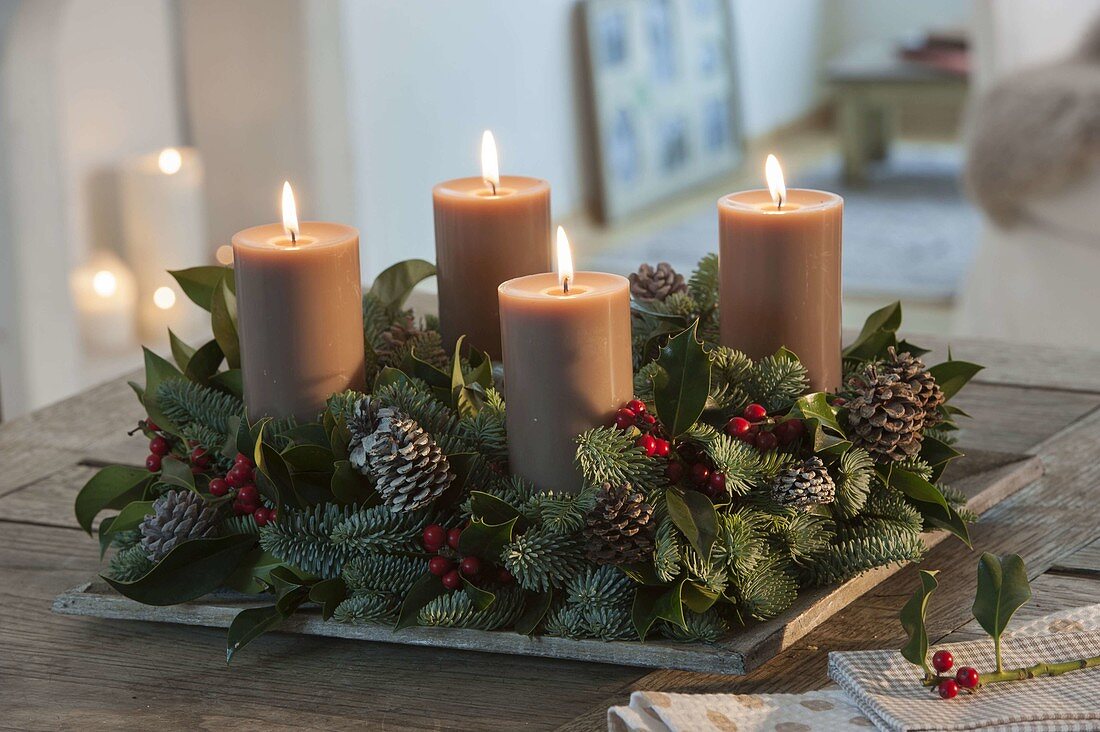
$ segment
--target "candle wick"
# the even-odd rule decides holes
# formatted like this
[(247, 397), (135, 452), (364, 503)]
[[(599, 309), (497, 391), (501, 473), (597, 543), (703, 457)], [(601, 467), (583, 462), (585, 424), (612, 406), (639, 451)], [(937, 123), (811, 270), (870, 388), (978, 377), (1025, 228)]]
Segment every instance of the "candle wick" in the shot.
[(568, 294), (570, 287), (570, 279), (567, 277), (565, 277), (562, 284), (563, 288), (563, 293)]
[(497, 195), (497, 187), (495, 182), (489, 179), (489, 183), (492, 191), (492, 195), (495, 196)]
[(781, 209), (783, 201), (783, 200), (782, 196), (778, 196), (777, 199), (777, 211)]
[(288, 233), (290, 233), (290, 237), (291, 239), (292, 245), (296, 245), (296, 233), (292, 230)]

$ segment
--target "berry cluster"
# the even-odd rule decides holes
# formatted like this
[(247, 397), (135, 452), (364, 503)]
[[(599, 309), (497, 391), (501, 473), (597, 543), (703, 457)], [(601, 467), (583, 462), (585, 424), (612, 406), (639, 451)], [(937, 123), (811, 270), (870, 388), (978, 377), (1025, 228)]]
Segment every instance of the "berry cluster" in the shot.
[(255, 467), (251, 459), (239, 452), (232, 467), (221, 477), (215, 477), (210, 481), (208, 489), (211, 495), (219, 498), (229, 495), (233, 499), (232, 508), (235, 515), (252, 515), (257, 525), (262, 527), (276, 520), (276, 510), (267, 508), (261, 504), (259, 492), (255, 485)]
[[(150, 438), (149, 448), (150, 454), (146, 457), (145, 466), (151, 472), (161, 471), (163, 458), (169, 455), (173, 449), (172, 438), (161, 430), (152, 420), (146, 420), (142, 426), (145, 433), (154, 435)], [(195, 441), (188, 441), (187, 447), (191, 448), (187, 457), (191, 464), (193, 473), (200, 473), (208, 469), (212, 463), (211, 455)]]
[[(954, 678), (943, 678), (935, 688), (941, 698), (948, 699), (956, 697), (960, 688), (968, 690), (976, 689), (980, 683), (980, 675), (974, 667), (965, 666), (958, 669)], [(932, 658), (932, 666), (938, 673), (943, 674), (949, 671), (954, 665), (954, 657), (949, 651), (941, 650), (935, 653)]]
[(642, 433), (638, 438), (636, 444), (643, 449), (648, 457), (668, 457), (671, 451), (671, 443), (664, 435), (664, 429), (655, 416), (649, 412), (644, 402), (638, 399), (632, 399), (617, 410), (614, 421), (615, 426), (619, 429), (626, 430), (635, 427)]
[(776, 418), (769, 418), (766, 410), (762, 405), (754, 403), (745, 407), (741, 416), (732, 417), (725, 426), (727, 434), (755, 446), (758, 450), (765, 451), (773, 450), (780, 446), (788, 446), (801, 438), (805, 430), (803, 421), (796, 418), (780, 421)]
[[(481, 560), (474, 556), (460, 556), (459, 549), (462, 530), (456, 527), (449, 530), (438, 524), (432, 524), (424, 528), (422, 536), (423, 545), (428, 552), (436, 554), (428, 560), (428, 571), (441, 579), (442, 585), (450, 591), (461, 587), (463, 575), (472, 580), (481, 575), (483, 569)], [(510, 584), (513, 580), (513, 575), (501, 566), (496, 573), (496, 580), (502, 584)]]

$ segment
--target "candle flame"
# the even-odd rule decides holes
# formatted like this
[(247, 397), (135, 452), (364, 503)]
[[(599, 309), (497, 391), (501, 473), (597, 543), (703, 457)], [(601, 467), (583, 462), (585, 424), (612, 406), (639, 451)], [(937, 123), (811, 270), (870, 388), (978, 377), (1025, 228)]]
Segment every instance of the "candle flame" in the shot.
[(92, 286), (95, 293), (100, 296), (106, 298), (111, 297), (117, 290), (118, 284), (117, 279), (113, 272), (106, 270), (100, 270), (95, 273), (92, 279)]
[(500, 183), (499, 174), (499, 168), (497, 148), (494, 137), (491, 131), (485, 130), (482, 138), (481, 157), (482, 175), (484, 182), (492, 189), (494, 196)]
[(282, 193), (282, 218), (284, 230), (286, 234), (293, 242), (297, 241), (299, 234), (299, 225), (294, 194), (288, 181), (284, 181)]
[(766, 158), (765, 173), (767, 182), (772, 199), (777, 207), (781, 207), (786, 197), (786, 189), (782, 170), (778, 160), (774, 155), (770, 154)]
[(559, 225), (556, 232), (556, 249), (557, 271), (559, 283), (564, 292), (568, 292), (571, 284), (574, 278), (574, 271), (570, 243), (563, 227)]
[(167, 175), (173, 175), (181, 169), (182, 165), (182, 157), (180, 152), (175, 148), (170, 147), (162, 150), (158, 157), (158, 165), (160, 170)]
[(153, 301), (156, 307), (163, 310), (167, 310), (173, 307), (176, 301), (176, 297), (175, 292), (169, 287), (163, 286), (156, 289), (153, 295)]

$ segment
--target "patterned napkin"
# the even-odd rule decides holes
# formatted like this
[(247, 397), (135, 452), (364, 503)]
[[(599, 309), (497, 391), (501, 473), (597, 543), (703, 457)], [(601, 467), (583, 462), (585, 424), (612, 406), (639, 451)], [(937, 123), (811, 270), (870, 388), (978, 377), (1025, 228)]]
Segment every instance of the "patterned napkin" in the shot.
[[(866, 730), (873, 727), (889, 730), (955, 730), (1060, 731), (1100, 729), (1100, 668), (1075, 672), (1069, 677), (1032, 679), (1024, 684), (997, 684), (984, 688), (980, 694), (943, 701), (918, 684), (914, 668), (895, 651), (832, 652), (829, 662), (830, 676), (841, 686), (805, 694), (701, 695), (638, 691), (632, 694), (629, 705), (609, 709), (608, 720), (610, 732), (721, 732), (766, 730), (770, 732), (796, 732)], [(1010, 668), (1042, 660), (1058, 661), (1100, 654), (1100, 604), (1059, 612), (1018, 626), (1005, 636), (1002, 653)], [(992, 667), (992, 641), (987, 640), (937, 646), (952, 650), (957, 666), (972, 665), (980, 669)]]

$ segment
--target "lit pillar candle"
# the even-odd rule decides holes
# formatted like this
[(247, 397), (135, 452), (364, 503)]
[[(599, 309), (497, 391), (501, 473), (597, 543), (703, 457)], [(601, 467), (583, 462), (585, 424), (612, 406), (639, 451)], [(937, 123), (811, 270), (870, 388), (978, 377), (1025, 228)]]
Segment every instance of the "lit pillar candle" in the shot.
[(843, 199), (836, 194), (813, 190), (785, 189), (782, 172), (775, 157), (769, 155), (766, 170), (769, 190), (754, 190), (727, 195), (718, 201), (720, 248), (720, 343), (758, 359), (785, 347), (796, 354), (808, 370), (811, 388), (817, 391), (837, 391), (841, 381), (841, 272)]
[(445, 346), (451, 348), (460, 336), (467, 335), (466, 343), (486, 352), (494, 359), (501, 359), (501, 339), (497, 287), (507, 279), (550, 271), (550, 185), (544, 180), (527, 177), (499, 175), (496, 146), (491, 133), (486, 130), (482, 142), (482, 176), (452, 180), (435, 185), (433, 193), (440, 327)]
[(294, 417), (301, 422), (316, 420), (330, 395), (349, 389), (364, 389), (365, 351), (363, 335), (358, 230), (341, 224), (306, 221), (299, 226), (289, 183), (283, 184), (283, 223), (258, 226), (236, 233), (232, 239), (245, 404), (249, 419)]
[(186, 335), (201, 331), (205, 325), (201, 310), (176, 304), (179, 286), (167, 272), (207, 263), (210, 257), (206, 228), (203, 194), (203, 166), (197, 151), (191, 148), (165, 148), (159, 152), (135, 157), (123, 166), (120, 176), (120, 193), (126, 257), (136, 275), (138, 290), (138, 322), (144, 337), (163, 337), (165, 326)]
[(583, 481), (575, 465), (576, 437), (587, 429), (610, 423), (617, 408), (633, 397), (629, 293), (629, 281), (620, 275), (592, 272), (573, 272), (568, 240), (560, 226), (558, 230), (558, 271), (511, 279), (499, 286), (500, 317), (507, 405), (506, 416), (511, 470), (540, 488), (576, 492)]
[(108, 255), (100, 255), (88, 264), (73, 271), (70, 281), (83, 340), (89, 350), (102, 353), (119, 352), (133, 348), (135, 332), (134, 316), (136, 297), (134, 278), (122, 263)]

